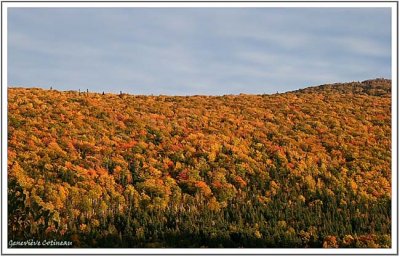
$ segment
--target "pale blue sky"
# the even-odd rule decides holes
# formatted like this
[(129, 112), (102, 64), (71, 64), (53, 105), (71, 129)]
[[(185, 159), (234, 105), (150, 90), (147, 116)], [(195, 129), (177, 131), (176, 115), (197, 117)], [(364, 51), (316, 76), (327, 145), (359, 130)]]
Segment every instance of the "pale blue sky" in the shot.
[(256, 94), (282, 92), (318, 84), (364, 80), (378, 77), (391, 78), (391, 10), (387, 8), (8, 8), (8, 86), (15, 86), (53, 88), (63, 90), (82, 90), (114, 92), (122, 91), (134, 94), (151, 94), (186, 95), (201, 94), (214, 95), (248, 93)]

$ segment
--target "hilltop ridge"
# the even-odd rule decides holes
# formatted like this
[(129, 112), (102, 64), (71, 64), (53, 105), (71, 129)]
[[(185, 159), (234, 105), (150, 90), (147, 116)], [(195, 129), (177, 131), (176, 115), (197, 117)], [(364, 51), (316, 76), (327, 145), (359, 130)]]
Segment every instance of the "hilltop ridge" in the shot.
[(316, 86), (309, 87), (293, 91), (291, 92), (300, 93), (330, 93), (328, 92), (346, 93), (361, 94), (377, 96), (390, 95), (391, 93), (391, 80), (380, 78), (375, 79), (367, 80), (360, 82), (338, 83), (331, 84), (327, 84)]
[[(298, 93), (327, 92), (331, 92), (335, 91), (339, 93), (347, 93), (366, 94), (380, 96), (378, 95), (389, 94), (391, 93), (391, 79), (377, 78), (358, 82), (353, 82), (339, 83), (318, 85), (316, 86), (311, 86), (304, 88), (280, 93), (280, 94), (291, 93)], [(135, 96), (150, 96), (155, 97), (159, 96), (166, 97), (197, 97), (201, 96), (208, 97), (234, 96), (245, 95), (273, 95), (276, 93), (270, 94), (243, 94), (245, 93), (237, 94), (215, 95), (196, 95), (180, 96), (159, 94), (159, 95), (139, 95), (123, 92), (122, 95)], [(15, 89), (40, 90), (53, 90), (59, 92), (78, 93), (78, 90), (65, 90), (63, 91), (55, 89), (51, 89), (36, 87), (9, 86), (8, 89), (12, 90)], [(110, 95), (121, 95), (121, 93), (104, 93)], [(88, 92), (91, 94), (102, 94), (102, 92)], [(86, 94), (86, 91), (79, 91), (80, 94)]]

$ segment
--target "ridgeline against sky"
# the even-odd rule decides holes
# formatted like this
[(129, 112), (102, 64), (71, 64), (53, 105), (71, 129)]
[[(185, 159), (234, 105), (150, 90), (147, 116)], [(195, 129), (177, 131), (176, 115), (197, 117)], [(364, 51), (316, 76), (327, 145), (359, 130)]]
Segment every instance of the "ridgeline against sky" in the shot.
[(8, 8), (8, 86), (40, 87), (64, 90), (87, 90), (101, 92), (125, 92), (135, 94), (158, 94), (181, 95), (204, 94), (208, 95), (250, 93), (272, 93), (292, 90), (311, 85), (343, 81), (354, 81), (377, 77), (391, 78), (391, 8)]

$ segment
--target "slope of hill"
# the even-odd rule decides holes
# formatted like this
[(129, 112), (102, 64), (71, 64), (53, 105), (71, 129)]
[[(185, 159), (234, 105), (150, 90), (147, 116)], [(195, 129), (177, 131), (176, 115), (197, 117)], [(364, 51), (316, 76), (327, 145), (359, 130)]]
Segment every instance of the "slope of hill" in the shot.
[(325, 94), (334, 92), (347, 94), (350, 93), (361, 95), (381, 96), (390, 97), (391, 91), (391, 80), (381, 78), (381, 79), (368, 80), (361, 82), (342, 83), (330, 84), (323, 85), (315, 87), (311, 87), (295, 91), (293, 92), (306, 93), (323, 93)]
[(36, 89), (10, 88), (8, 92), (8, 180), (9, 240), (48, 239), (71, 240), (74, 247), (391, 247), (391, 108), (390, 81), (381, 79), (357, 83), (326, 85), (277, 95), (201, 96), (180, 97), (166, 96), (143, 96), (84, 93)]

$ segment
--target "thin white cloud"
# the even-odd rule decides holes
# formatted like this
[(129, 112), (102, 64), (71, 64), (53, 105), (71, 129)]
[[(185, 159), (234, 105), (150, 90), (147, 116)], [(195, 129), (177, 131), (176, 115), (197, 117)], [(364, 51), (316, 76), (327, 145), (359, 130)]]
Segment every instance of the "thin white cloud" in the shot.
[(347, 53), (357, 54), (363, 56), (382, 57), (386, 57), (390, 55), (390, 48), (387, 47), (389, 46), (378, 41), (374, 38), (370, 38), (356, 37), (346, 36), (344, 37), (337, 37), (330, 40), (332, 44), (338, 48), (343, 50)]

